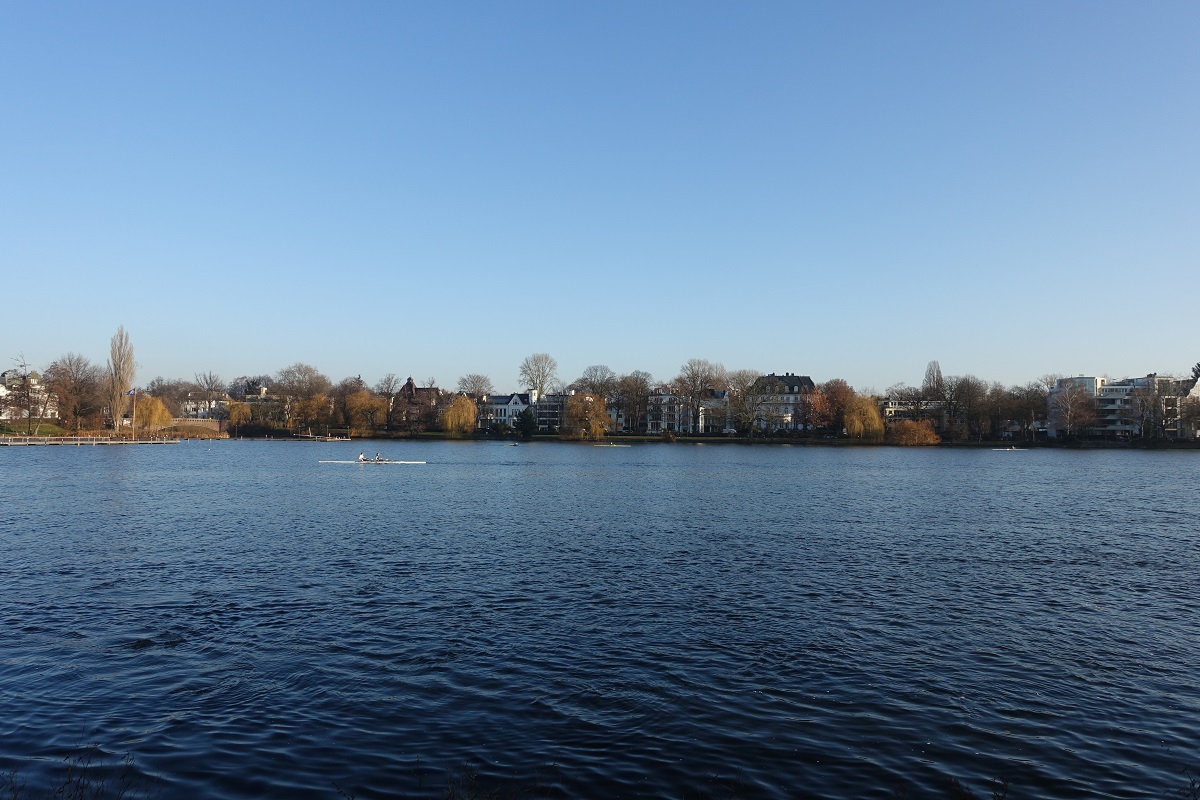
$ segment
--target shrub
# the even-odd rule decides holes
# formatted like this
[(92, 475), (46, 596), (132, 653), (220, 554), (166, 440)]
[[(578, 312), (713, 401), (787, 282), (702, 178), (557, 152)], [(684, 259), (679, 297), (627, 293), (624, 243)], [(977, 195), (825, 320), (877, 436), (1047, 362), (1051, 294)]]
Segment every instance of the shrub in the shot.
[(940, 443), (940, 437), (933, 429), (932, 424), (928, 421), (919, 421), (902, 420), (893, 424), (888, 432), (888, 440), (894, 444), (905, 446), (916, 446), (935, 445)]

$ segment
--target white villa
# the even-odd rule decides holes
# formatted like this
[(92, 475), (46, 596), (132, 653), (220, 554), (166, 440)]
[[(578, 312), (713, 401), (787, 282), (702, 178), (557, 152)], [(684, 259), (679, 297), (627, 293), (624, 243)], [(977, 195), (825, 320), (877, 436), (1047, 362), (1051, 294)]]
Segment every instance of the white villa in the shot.
[(0, 372), (0, 420), (11, 421), (29, 418), (31, 405), (35, 417), (47, 419), (57, 419), (59, 415), (57, 398), (49, 393), (38, 372), (32, 371), (25, 374), (15, 368)]

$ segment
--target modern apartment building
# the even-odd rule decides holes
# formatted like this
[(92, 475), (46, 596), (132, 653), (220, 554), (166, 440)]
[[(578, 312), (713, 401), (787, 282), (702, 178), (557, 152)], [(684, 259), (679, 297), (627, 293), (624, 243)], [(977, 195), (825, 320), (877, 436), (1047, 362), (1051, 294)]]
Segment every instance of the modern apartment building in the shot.
[(1182, 413), (1186, 397), (1197, 390), (1193, 381), (1182, 381), (1152, 373), (1145, 376), (1115, 380), (1103, 377), (1079, 376), (1059, 379), (1049, 395), (1049, 404), (1053, 418), (1057, 396), (1073, 388), (1083, 389), (1094, 400), (1094, 419), (1084, 431), (1089, 435), (1119, 439), (1142, 438), (1178, 438), (1195, 436), (1195, 432), (1186, 425)]

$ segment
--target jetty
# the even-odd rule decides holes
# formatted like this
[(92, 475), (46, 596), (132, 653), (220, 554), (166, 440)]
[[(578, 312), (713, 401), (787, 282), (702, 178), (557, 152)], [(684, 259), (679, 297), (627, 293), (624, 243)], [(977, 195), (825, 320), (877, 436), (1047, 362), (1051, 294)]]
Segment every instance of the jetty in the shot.
[(181, 440), (162, 438), (136, 439), (96, 436), (55, 437), (47, 436), (0, 436), (0, 446), (79, 446), (124, 445), (172, 444), (178, 444)]

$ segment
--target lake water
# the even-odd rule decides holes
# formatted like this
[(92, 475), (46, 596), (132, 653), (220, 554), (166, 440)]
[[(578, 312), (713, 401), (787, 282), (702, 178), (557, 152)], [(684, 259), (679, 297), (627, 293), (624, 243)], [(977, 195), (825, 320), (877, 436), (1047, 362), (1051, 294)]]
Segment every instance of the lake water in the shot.
[[(1200, 771), (1200, 454), (1175, 452), (934, 450), (662, 445), (605, 448), (566, 444), (189, 442), (175, 446), (0, 448), (0, 774), (15, 769), (30, 788), (53, 784), (68, 752), (112, 768), (130, 755), (135, 789), (168, 798), (443, 797), (450, 785), (525, 797), (844, 797), (948, 796), (952, 778), (987, 798), (989, 778), (1005, 777), (1012, 797), (1176, 797)], [(320, 464), (318, 460), (355, 458), (363, 446), (426, 465)]]

